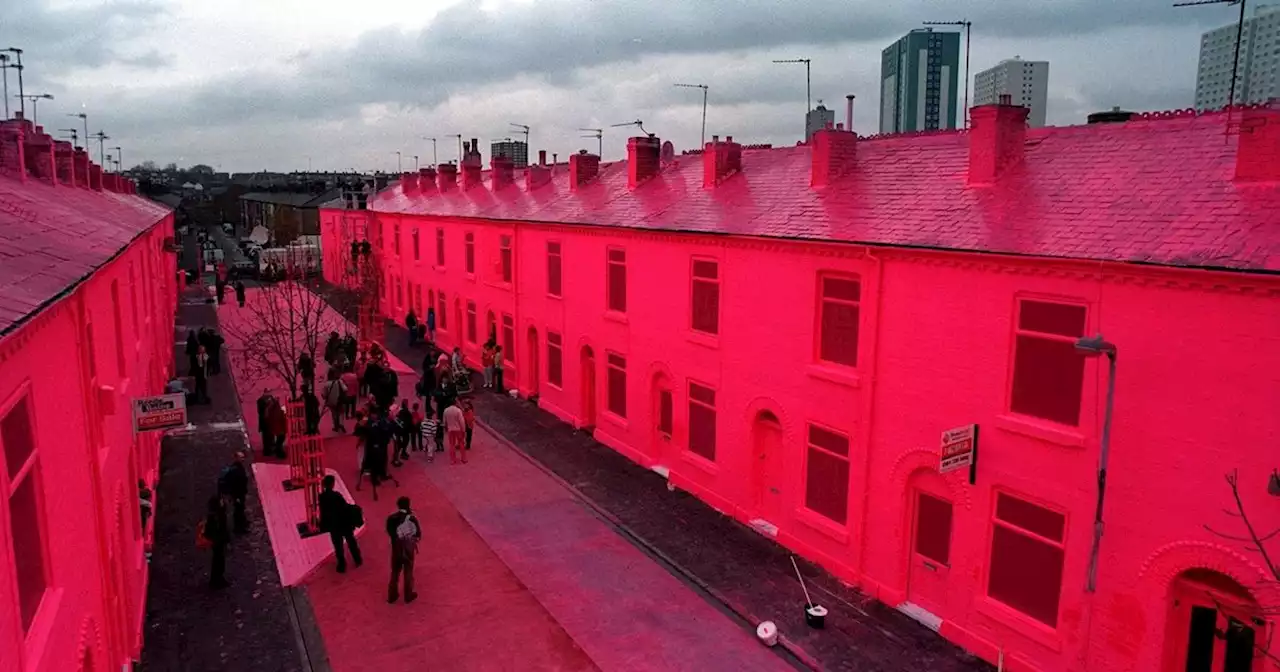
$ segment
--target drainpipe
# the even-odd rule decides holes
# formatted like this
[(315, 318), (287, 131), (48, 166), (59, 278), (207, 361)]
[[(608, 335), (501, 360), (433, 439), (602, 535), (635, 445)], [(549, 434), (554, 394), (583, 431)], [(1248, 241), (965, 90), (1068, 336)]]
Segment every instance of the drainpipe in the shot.
[[(512, 264), (512, 278), (511, 282), (513, 325), (513, 342), (511, 346), (516, 352), (512, 353), (513, 360), (519, 350), (518, 346), (521, 341), (521, 327), (524, 326), (524, 341), (527, 349), (527, 335), (528, 325), (523, 325), (521, 318), (520, 303), (520, 278), (519, 273), (520, 267), (519, 258), (523, 248), (521, 244), (521, 222), (517, 221), (512, 223), (512, 248), (511, 252)], [(518, 375), (529, 372), (528, 368), (530, 353), (525, 353), (522, 360), (518, 360), (516, 370)], [(521, 388), (517, 379), (515, 389)], [(534, 386), (530, 386), (531, 391)]]
[(882, 329), (880, 316), (883, 299), (883, 260), (875, 255), (869, 246), (864, 251), (864, 258), (875, 263), (875, 294), (871, 318), (874, 324), (872, 341), (867, 358), (868, 365), (861, 379), (859, 390), (862, 396), (863, 408), (859, 443), (861, 444), (863, 453), (863, 477), (862, 514), (855, 539), (859, 545), (857, 571), (860, 584), (865, 574), (865, 562), (866, 550), (869, 545), (865, 536), (869, 521), (871, 469), (869, 456), (873, 430), (878, 354)]

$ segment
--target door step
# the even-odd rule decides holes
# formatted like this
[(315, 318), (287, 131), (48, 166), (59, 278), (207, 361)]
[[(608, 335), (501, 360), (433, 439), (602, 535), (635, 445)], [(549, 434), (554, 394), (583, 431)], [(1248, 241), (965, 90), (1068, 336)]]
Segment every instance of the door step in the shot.
[(655, 465), (649, 468), (664, 478), (669, 480), (669, 475), (670, 471), (668, 467), (659, 465)]
[(943, 619), (923, 608), (910, 602), (904, 602), (897, 607), (897, 610), (932, 630), (936, 632), (940, 629)]
[(771, 538), (776, 538), (779, 530), (777, 526), (766, 520), (757, 518), (749, 521), (750, 526), (757, 530), (759, 532)]

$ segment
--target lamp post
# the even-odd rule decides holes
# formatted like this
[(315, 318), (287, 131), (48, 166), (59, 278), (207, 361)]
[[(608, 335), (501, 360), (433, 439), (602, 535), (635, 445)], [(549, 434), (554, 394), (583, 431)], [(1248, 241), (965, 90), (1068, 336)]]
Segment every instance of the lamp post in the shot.
[(84, 136), (82, 136), (86, 138), (86, 146), (87, 148), (87, 143), (90, 137), (88, 129), (87, 118), (87, 114), (83, 112), (81, 113), (73, 113), (66, 115), (68, 116), (80, 118), (82, 120), (84, 127)]
[(702, 118), (701, 131), (701, 140), (700, 147), (705, 147), (706, 114), (707, 110), (707, 99), (709, 86), (704, 84), (690, 84), (676, 83), (674, 87), (702, 89), (703, 95)]
[(415, 168), (415, 172), (418, 172), (420, 169), (419, 158), (418, 154), (413, 156)]
[(38, 125), (38, 100), (53, 100), (55, 96), (45, 93), (43, 94), (36, 94), (20, 95), (20, 98), (31, 101), (33, 106), (32, 125)]
[(0, 53), (0, 78), (3, 82), (3, 92), (4, 120), (8, 120), (10, 116), (10, 112), (8, 100), (7, 79), (7, 71), (12, 67), (9, 63), (10, 57), (5, 53)]
[(1100, 452), (1097, 476), (1097, 498), (1093, 538), (1090, 556), (1086, 590), (1091, 593), (1096, 592), (1097, 577), (1101, 537), (1103, 533), (1103, 516), (1110, 436), (1113, 412), (1117, 357), (1117, 347), (1103, 338), (1101, 334), (1090, 337), (1082, 337), (1075, 342), (1075, 349), (1086, 357), (1106, 356), (1109, 364), (1105, 413), (1100, 442)]
[(398, 173), (403, 173), (402, 164), (402, 151), (396, 151), (397, 159)]

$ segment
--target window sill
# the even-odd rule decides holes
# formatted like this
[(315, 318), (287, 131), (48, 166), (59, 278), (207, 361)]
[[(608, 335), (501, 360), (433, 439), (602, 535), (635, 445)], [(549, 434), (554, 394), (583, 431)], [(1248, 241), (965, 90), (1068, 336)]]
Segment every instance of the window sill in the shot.
[(681, 454), (681, 459), (684, 463), (697, 468), (706, 474), (712, 476), (717, 476), (720, 469), (718, 465), (711, 461), (686, 449)]
[(849, 539), (848, 528), (833, 521), (819, 513), (801, 505), (795, 512), (797, 519), (811, 528), (831, 538), (841, 544), (847, 544)]
[(609, 421), (613, 425), (625, 431), (629, 428), (629, 423), (624, 417), (619, 415), (612, 411), (606, 410), (602, 415), (602, 417)]
[(1062, 652), (1062, 638), (1057, 630), (1026, 615), (988, 595), (978, 597), (976, 604), (976, 610), (981, 614), (1055, 652)]
[(465, 275), (466, 279), (472, 282), (476, 282), (476, 276), (474, 272), (466, 272)]
[(714, 349), (719, 349), (719, 342), (718, 335), (714, 335), (703, 332), (690, 330), (686, 333), (686, 337), (690, 342), (703, 347)]
[(995, 425), (1002, 430), (1068, 448), (1081, 449), (1085, 448), (1085, 436), (1076, 429), (1069, 428), (1045, 421), (1037, 420), (1014, 414), (1002, 414), (995, 417)]
[(563, 300), (563, 296), (559, 294), (555, 294), (548, 292), (547, 296), (551, 299), (558, 300)]
[(612, 310), (606, 310), (603, 315), (604, 319), (619, 323), (625, 325), (629, 324), (629, 321), (625, 313)]
[(822, 363), (812, 363), (807, 366), (806, 370), (809, 376), (832, 383), (853, 389), (858, 389), (861, 385), (861, 375), (856, 371), (846, 367)]

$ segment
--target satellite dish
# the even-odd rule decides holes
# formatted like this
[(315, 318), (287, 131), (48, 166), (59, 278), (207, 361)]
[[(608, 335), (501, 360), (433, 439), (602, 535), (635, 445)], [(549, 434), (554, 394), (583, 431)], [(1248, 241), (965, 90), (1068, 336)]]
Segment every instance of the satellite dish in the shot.
[(674, 161), (675, 155), (674, 144), (670, 141), (665, 141), (661, 148), (660, 160), (662, 164), (667, 164)]
[(266, 227), (259, 225), (260, 226), (255, 226), (248, 238), (253, 242), (261, 246), (267, 244), (269, 237), (269, 233)]

